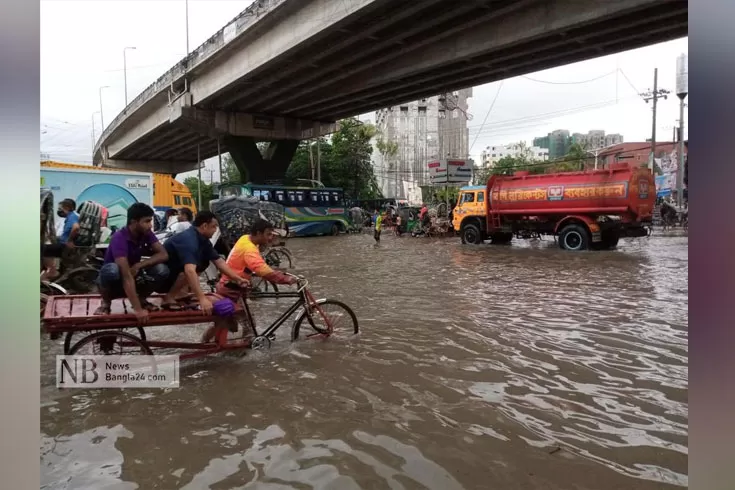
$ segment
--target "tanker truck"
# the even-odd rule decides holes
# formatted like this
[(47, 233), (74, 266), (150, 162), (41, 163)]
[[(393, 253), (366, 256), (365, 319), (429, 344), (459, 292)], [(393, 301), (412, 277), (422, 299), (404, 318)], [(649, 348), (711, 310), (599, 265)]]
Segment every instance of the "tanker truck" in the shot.
[(484, 186), (469, 186), (461, 188), (453, 216), (453, 227), (460, 235), (462, 243), (480, 244), (489, 239), (494, 244), (507, 244), (514, 238), (528, 239), (548, 235), (558, 237), (559, 246), (568, 251), (613, 249), (621, 237), (645, 237), (652, 222), (656, 194), (654, 178), (649, 169), (632, 167), (627, 163), (613, 163), (607, 169), (532, 175), (527, 171), (519, 171), (510, 176), (493, 175)]

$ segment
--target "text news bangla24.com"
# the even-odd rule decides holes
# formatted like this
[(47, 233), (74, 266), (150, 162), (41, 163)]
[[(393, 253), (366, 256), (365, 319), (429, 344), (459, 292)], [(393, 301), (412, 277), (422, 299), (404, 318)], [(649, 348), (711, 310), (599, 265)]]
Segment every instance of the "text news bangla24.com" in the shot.
[(139, 356), (112, 356), (108, 355), (94, 356), (74, 355), (70, 356), (58, 355), (56, 362), (56, 383), (58, 388), (179, 388), (179, 355), (158, 356), (145, 355)]

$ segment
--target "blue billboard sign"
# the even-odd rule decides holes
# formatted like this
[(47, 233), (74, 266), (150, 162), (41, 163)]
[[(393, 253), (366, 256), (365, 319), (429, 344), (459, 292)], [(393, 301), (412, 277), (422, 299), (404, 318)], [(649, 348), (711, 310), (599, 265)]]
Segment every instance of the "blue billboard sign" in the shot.
[(89, 171), (85, 170), (42, 168), (41, 173), (41, 187), (46, 188), (54, 194), (54, 201), (57, 203), (66, 198), (70, 198), (76, 201), (77, 205), (85, 201), (94, 201), (108, 209), (108, 227), (122, 228), (126, 225), (127, 217), (127, 209), (138, 201), (153, 206), (153, 181), (152, 174), (133, 172)]

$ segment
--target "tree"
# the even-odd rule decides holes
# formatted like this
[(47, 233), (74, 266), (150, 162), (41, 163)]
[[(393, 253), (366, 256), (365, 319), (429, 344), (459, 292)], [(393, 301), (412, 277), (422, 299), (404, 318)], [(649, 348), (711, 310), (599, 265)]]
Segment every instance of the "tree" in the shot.
[(187, 186), (191, 193), (197, 206), (197, 210), (209, 210), (209, 202), (213, 196), (213, 186), (207, 183), (201, 182), (201, 190), (202, 202), (198, 202), (199, 190), (199, 185), (200, 183), (198, 178), (192, 176), (185, 179), (183, 183)]
[(241, 174), (234, 161), (234, 160), (229, 153), (222, 155), (222, 175), (221, 179), (223, 183), (243, 183)]
[(551, 172), (559, 172), (580, 170), (584, 169), (584, 165), (589, 159), (589, 155), (585, 149), (584, 146), (578, 143), (573, 143), (566, 155), (558, 159), (550, 165), (549, 170)]
[[(382, 197), (376, 181), (371, 160), (372, 149), (371, 140), (376, 134), (375, 126), (368, 124), (364, 124), (355, 118), (339, 121), (339, 128), (331, 137), (331, 141), (322, 138), (319, 142), (321, 169), (321, 182), (328, 187), (339, 187), (343, 188), (348, 199), (369, 199)], [(290, 184), (298, 184), (300, 179), (311, 180), (311, 159), (315, 157), (309, 155), (310, 149), (315, 152), (315, 142), (302, 142), (297, 149), (291, 164), (286, 173), (286, 181)]]

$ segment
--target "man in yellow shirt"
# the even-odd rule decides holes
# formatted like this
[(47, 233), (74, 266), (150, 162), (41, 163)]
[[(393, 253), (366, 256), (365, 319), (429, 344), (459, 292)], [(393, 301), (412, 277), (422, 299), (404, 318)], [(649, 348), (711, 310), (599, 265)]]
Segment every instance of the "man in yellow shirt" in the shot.
[(382, 225), (384, 217), (384, 213), (379, 213), (376, 219), (375, 226), (374, 238), (377, 245), (380, 241), (380, 238), (382, 229)]
[[(267, 244), (271, 241), (274, 230), (273, 226), (267, 220), (259, 219), (253, 224), (250, 235), (243, 235), (236, 243), (227, 257), (226, 264), (233, 270), (242, 275), (246, 279), (251, 281), (254, 274), (272, 283), (279, 284), (291, 285), (297, 282), (295, 277), (274, 270), (267, 265), (260, 252), (260, 247)], [(242, 289), (233, 289), (226, 286), (231, 279), (223, 274), (216, 288), (216, 295), (228, 298), (237, 304), (243, 293)], [(215, 329), (214, 325), (205, 332), (202, 341), (206, 343), (214, 339)]]

